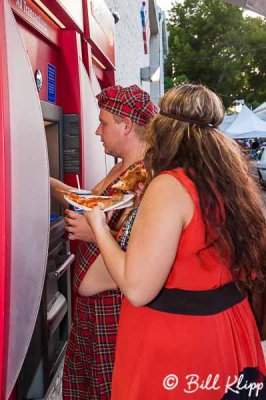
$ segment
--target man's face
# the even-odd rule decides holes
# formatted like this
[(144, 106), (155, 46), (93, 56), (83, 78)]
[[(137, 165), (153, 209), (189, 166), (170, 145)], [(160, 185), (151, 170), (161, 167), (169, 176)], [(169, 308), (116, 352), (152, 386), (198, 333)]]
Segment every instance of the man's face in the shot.
[(106, 110), (100, 109), (99, 119), (100, 123), (96, 131), (96, 135), (100, 136), (102, 142), (105, 150), (105, 153), (111, 155), (115, 157), (121, 157), (122, 144), (125, 138), (124, 133), (124, 124), (123, 122), (119, 124), (114, 120), (113, 114)]

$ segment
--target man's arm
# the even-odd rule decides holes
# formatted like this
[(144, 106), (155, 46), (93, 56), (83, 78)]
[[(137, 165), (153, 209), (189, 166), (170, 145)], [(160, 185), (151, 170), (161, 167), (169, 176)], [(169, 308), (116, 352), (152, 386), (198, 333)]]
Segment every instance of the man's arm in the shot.
[[(69, 240), (80, 240), (86, 242), (95, 242), (94, 236), (92, 232), (83, 215), (75, 212), (68, 209), (69, 205), (64, 199), (63, 194), (57, 190), (65, 190), (74, 189), (74, 188), (65, 184), (60, 181), (50, 177), (51, 187), (51, 195), (64, 206), (68, 208), (65, 211), (66, 216), (65, 219), (65, 229), (69, 235)], [(102, 190), (106, 189), (106, 185), (108, 186), (120, 174), (118, 172), (121, 164), (121, 163), (113, 167), (106, 177), (95, 186), (92, 190), (93, 193), (99, 195)], [(111, 233), (114, 238), (116, 238), (117, 232), (116, 230), (112, 230)]]
[(78, 291), (79, 295), (84, 296), (92, 296), (98, 293), (108, 290), (112, 290), (117, 288), (117, 286), (111, 277), (105, 266), (104, 262), (100, 254), (90, 267), (86, 273), (82, 281)]
[[(74, 211), (67, 209), (65, 211), (65, 227), (66, 233), (67, 231), (69, 235), (68, 238), (70, 240), (78, 240), (86, 242), (95, 242), (94, 234), (93, 233), (85, 218), (82, 214), (77, 213)], [(115, 230), (110, 230), (111, 235), (116, 239), (116, 237), (118, 232)]]
[(51, 196), (55, 199), (63, 206), (68, 207), (69, 205), (64, 198), (64, 194), (59, 192), (59, 190), (61, 190), (66, 191), (72, 189), (76, 189), (54, 178), (50, 177), (50, 184)]

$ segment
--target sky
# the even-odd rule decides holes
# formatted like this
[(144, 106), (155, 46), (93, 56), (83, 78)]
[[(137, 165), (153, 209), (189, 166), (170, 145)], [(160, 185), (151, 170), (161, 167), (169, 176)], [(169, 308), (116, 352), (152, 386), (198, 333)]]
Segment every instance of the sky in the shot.
[(172, 4), (173, 0), (156, 0), (157, 3), (161, 9), (167, 11), (171, 8), (171, 2)]
[[(156, 0), (157, 3), (161, 9), (166, 11), (166, 12), (170, 10), (171, 6), (171, 5), (174, 0)], [(247, 11), (247, 10), (243, 13), (246, 15), (248, 15), (252, 17), (257, 17), (258, 15), (258, 14), (251, 11)], [(182, 0), (179, 0), (179, 2), (182, 2)]]

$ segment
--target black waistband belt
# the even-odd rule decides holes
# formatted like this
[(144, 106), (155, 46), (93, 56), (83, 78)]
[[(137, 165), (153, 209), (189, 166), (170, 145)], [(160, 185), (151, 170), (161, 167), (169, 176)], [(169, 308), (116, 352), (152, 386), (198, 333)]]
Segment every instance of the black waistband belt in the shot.
[(235, 282), (231, 282), (216, 289), (204, 291), (192, 291), (177, 289), (172, 289), (164, 288), (155, 299), (146, 305), (148, 307), (159, 311), (176, 314), (200, 316), (204, 316), (216, 314), (225, 310), (233, 306), (242, 301), (246, 297), (237, 288)]

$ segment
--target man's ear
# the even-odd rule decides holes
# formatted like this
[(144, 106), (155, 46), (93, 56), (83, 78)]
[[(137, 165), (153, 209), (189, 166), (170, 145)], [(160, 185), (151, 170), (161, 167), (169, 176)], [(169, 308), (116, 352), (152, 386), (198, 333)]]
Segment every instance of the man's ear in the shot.
[(125, 117), (124, 116), (123, 121), (125, 128), (125, 135), (128, 135), (131, 131), (133, 127), (133, 123), (131, 119), (129, 117)]

